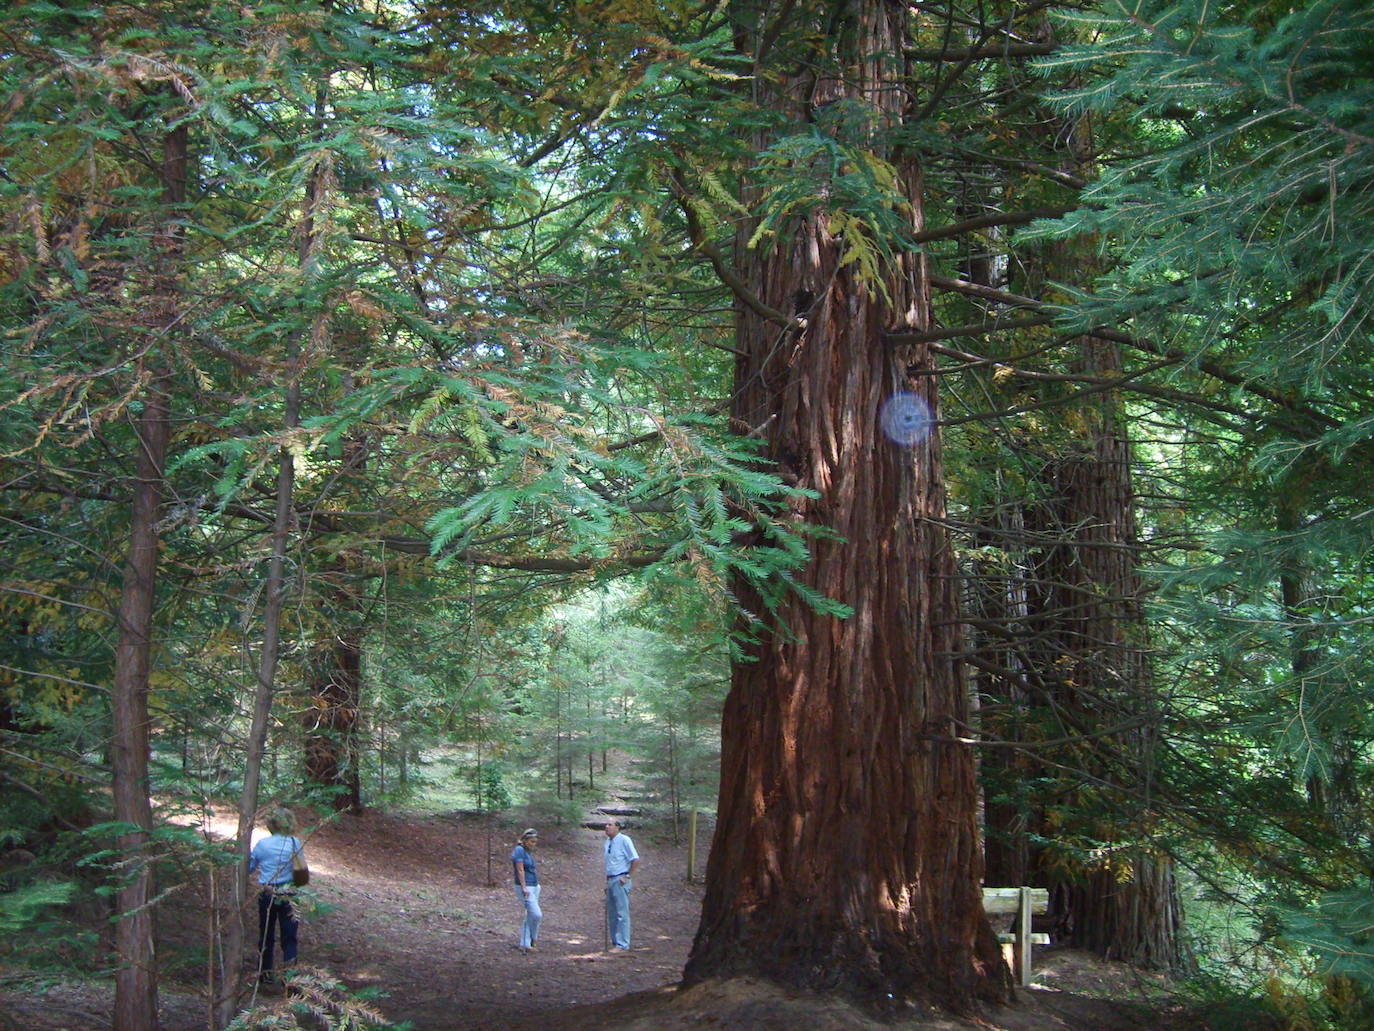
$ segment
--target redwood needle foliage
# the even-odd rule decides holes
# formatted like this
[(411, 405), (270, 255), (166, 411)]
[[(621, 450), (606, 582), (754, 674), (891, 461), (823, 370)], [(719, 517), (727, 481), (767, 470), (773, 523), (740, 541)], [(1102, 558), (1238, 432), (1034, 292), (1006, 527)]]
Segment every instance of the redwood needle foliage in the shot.
[[(612, 745), (669, 757), (664, 789), (692, 804), (725, 656), (734, 658), (722, 812), (730, 819), (695, 969), (780, 976), (946, 1000), (962, 985), (996, 996), (999, 978), (970, 972), (992, 950), (977, 910), (972, 743), (1038, 759), (984, 764), (992, 805), (1021, 806), (1065, 871), (1127, 853), (1215, 873), (1214, 891), (1252, 903), (1275, 949), (1374, 984), (1362, 922), (1374, 852), (1364, 800), (1373, 786), (1370, 619), (1374, 259), (1374, 26), (1357, 0), (990, 5), (616, 0), (610, 4), (360, 2), (99, 4), (71, 0), (0, 9), (0, 748), (5, 844), (44, 851), (61, 835), (107, 819), (108, 760), (131, 745), (120, 700), (148, 705), (153, 794), (210, 803), (237, 793), (255, 697), (272, 699), (265, 791), (355, 808), (404, 781), (422, 760), (414, 741), (499, 765), (463, 772), (488, 788), (520, 725), (555, 723), (553, 801), (591, 788)], [(647, 668), (611, 659), (550, 644), (558, 605), (622, 576), (657, 596), (637, 609)], [(1062, 503), (1067, 470), (1109, 436), (1129, 507), (1116, 521)], [(945, 424), (907, 451), (878, 433), (881, 400), (896, 391), (919, 394)], [(838, 829), (857, 819), (881, 895), (846, 905), (823, 886), (858, 863)], [(41, 867), (3, 883), (16, 914), (62, 898)], [(1131, 614), (1099, 637), (1065, 628), (1084, 598)], [(778, 937), (760, 912), (796, 916), (780, 966), (748, 943)], [(660, 679), (631, 719), (603, 686)], [(1111, 539), (1120, 593), (1077, 561)], [(126, 573), (131, 525), (155, 561), (151, 580)], [(968, 678), (997, 702), (981, 725), (962, 705)], [(1022, 679), (1058, 685), (1041, 707), (1004, 687)], [(1129, 650), (1133, 680), (1088, 690), (1089, 670), (1121, 672)], [(773, 890), (817, 877), (807, 906)], [(871, 910), (892, 916), (877, 932), (851, 922)], [(58, 879), (93, 889), (93, 866)], [(896, 736), (871, 756), (869, 728)], [(804, 769), (787, 750), (814, 741)]]
[(1372, 538), (1367, 488), (1374, 451), (1369, 418), (1374, 350), (1369, 311), (1374, 287), (1367, 226), (1374, 215), (1374, 88), (1369, 61), (1374, 33), (1363, 5), (1335, 0), (1302, 5), (1111, 4), (1072, 19), (1096, 33), (1093, 44), (1066, 48), (1039, 63), (1044, 72), (1093, 69), (1080, 86), (1057, 96), (1063, 110), (1127, 120), (1143, 151), (1114, 162), (1083, 192), (1081, 209), (1039, 235), (1068, 231), (1096, 233), (1112, 265), (1071, 308), (1070, 324), (1118, 326), (1141, 357), (1169, 358), (1174, 405), (1141, 398), (1138, 409), (1150, 500), (1145, 509), (1162, 545), (1151, 564), (1161, 587), (1154, 608), (1168, 635), (1156, 641), (1175, 685), (1169, 707), (1169, 790), (1187, 825), (1210, 829), (1217, 852), (1263, 880), (1293, 943), (1314, 948), (1324, 969), (1371, 979), (1371, 957), (1348, 916), (1368, 903), (1362, 888), (1316, 908), (1306, 908), (1314, 896), (1368, 877), (1371, 852), (1363, 802), (1371, 777), (1370, 643), (1364, 629)]

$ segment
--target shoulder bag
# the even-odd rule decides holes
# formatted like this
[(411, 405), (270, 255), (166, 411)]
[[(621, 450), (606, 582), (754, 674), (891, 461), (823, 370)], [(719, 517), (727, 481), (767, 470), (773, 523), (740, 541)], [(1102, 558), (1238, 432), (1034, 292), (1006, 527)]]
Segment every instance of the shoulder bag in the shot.
[(309, 869), (303, 853), (303, 844), (293, 853), (291, 862), (292, 870), (292, 882), (295, 887), (308, 886), (310, 875)]

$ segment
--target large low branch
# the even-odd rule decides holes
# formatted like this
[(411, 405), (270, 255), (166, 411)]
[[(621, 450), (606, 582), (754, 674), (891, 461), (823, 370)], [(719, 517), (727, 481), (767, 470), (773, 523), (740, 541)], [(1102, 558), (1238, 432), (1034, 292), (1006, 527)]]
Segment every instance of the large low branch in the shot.
[(913, 345), (973, 336), (985, 336), (1001, 331), (1039, 327), (1053, 324), (1056, 320), (1055, 316), (1046, 315), (996, 320), (980, 323), (913, 332), (894, 332), (887, 335), (888, 342), (894, 345)]
[(1089, 186), (1089, 180), (1085, 178), (1063, 170), (1054, 168), (1032, 160), (965, 147), (951, 146), (941, 152), (941, 158), (958, 158), (1032, 173), (1074, 190), (1081, 190)]
[[(1137, 377), (1155, 369), (1178, 364), (1175, 360), (1162, 360), (1128, 377), (1121, 376), (1107, 377), (1073, 373), (1056, 374), (1024, 369), (1014, 361), (977, 354), (933, 343), (932, 352), (961, 362), (964, 369), (985, 366), (1008, 368), (1013, 377), (1034, 382), (1063, 382), (1110, 388), (1128, 389), (1135, 394), (1159, 398), (1174, 403), (1194, 406), (1211, 412), (1210, 420), (1217, 425), (1233, 429), (1238, 428), (1236, 423), (1221, 418), (1217, 413), (1223, 413), (1246, 423), (1253, 418), (1253, 412), (1203, 396), (1138, 382)], [(982, 419), (993, 413), (986, 413), (974, 418)], [(954, 420), (946, 420), (946, 424), (952, 424)]]
[(929, 280), (933, 287), (983, 299), (1013, 308), (1024, 307), (1038, 310), (1044, 307), (1044, 303), (1037, 299), (1022, 295), (1014, 294), (981, 284), (937, 275), (930, 275)]

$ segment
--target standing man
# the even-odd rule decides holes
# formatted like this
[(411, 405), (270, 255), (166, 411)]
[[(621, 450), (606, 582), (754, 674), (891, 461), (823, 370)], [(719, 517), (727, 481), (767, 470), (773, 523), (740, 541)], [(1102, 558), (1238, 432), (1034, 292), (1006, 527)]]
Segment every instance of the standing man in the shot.
[(630, 896), (632, 879), (640, 859), (631, 838), (622, 832), (618, 819), (610, 818), (605, 827), (606, 840), (605, 855), (607, 929), (612, 951), (629, 951), (631, 939)]

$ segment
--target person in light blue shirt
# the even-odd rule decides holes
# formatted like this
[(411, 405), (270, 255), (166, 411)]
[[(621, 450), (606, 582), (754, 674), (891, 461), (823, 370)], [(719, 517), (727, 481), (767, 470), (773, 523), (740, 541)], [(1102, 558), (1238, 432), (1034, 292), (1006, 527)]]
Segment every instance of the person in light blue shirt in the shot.
[(605, 849), (606, 907), (608, 936), (611, 950), (629, 951), (631, 940), (630, 894), (634, 875), (640, 858), (630, 837), (622, 832), (618, 819), (610, 818), (605, 827), (606, 840)]
[(258, 899), (259, 920), (260, 978), (265, 981), (273, 980), (275, 940), (279, 930), (283, 964), (288, 966), (295, 962), (298, 954), (298, 923), (288, 890), (293, 886), (292, 857), (303, 850), (303, 843), (291, 834), (295, 824), (294, 814), (282, 807), (271, 810), (264, 821), (270, 833), (253, 846), (249, 859), (249, 872), (257, 874), (260, 891)]
[(536, 862), (532, 853), (538, 842), (538, 833), (533, 827), (523, 832), (511, 855), (517, 899), (521, 902), (524, 913), (521, 929), (519, 949), (527, 954), (535, 950), (542, 914), (539, 903), (540, 890)]

